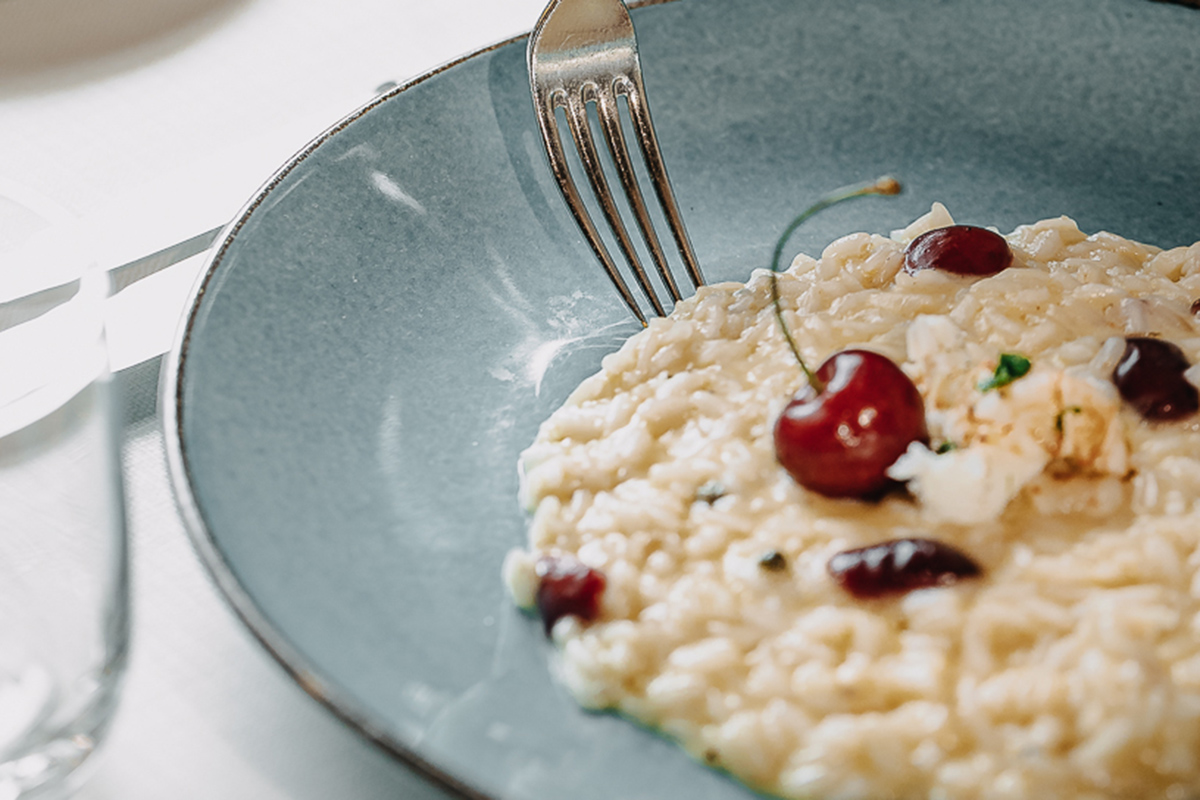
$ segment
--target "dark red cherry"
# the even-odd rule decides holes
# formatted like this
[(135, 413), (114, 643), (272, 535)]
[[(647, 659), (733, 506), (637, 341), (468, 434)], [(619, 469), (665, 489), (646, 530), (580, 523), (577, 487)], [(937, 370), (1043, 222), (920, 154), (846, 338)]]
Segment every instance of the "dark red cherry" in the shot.
[(918, 589), (952, 584), (961, 579), (980, 575), (981, 569), (971, 558), (949, 545), (935, 540), (914, 538), (889, 540), (872, 546), (840, 552), (831, 558), (827, 565), (828, 572), (843, 588), (858, 598), (871, 598), (906, 592)]
[(985, 276), (995, 274), (1009, 267), (1013, 260), (1013, 255), (1005, 239), (998, 234), (983, 228), (964, 225), (957, 225), (925, 232), (913, 240), (905, 250), (904, 270), (910, 274), (929, 269), (935, 269), (960, 275), (975, 276)]
[(601, 597), (606, 585), (606, 579), (603, 573), (588, 567), (572, 556), (547, 556), (540, 557), (535, 567), (539, 582), (535, 597), (535, 604), (544, 623), (546, 634), (550, 634), (555, 623), (564, 616), (574, 615), (586, 621), (593, 621), (599, 614)]
[(885, 472), (913, 441), (929, 442), (922, 399), (915, 385), (895, 363), (880, 354), (864, 350), (848, 350), (835, 353), (814, 372), (823, 389), (818, 392), (807, 386), (788, 404), (776, 423), (774, 434), (777, 460), (801, 486), (830, 497), (872, 497), (894, 484)]
[(1124, 352), (1113, 373), (1112, 379), (1123, 399), (1129, 403), (1145, 418), (1152, 421), (1168, 421), (1181, 419), (1194, 413), (1200, 408), (1200, 394), (1195, 386), (1186, 380), (1183, 374), (1190, 366), (1181, 349), (1171, 342), (1145, 337), (1128, 337)]

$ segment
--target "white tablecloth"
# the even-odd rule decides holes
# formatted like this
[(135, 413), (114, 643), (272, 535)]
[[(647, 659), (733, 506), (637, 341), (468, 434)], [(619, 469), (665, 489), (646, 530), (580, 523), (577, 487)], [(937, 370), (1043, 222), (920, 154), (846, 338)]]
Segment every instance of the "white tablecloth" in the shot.
[[(384, 89), (466, 53), (530, 29), (544, 0), (0, 0), (0, 179), (67, 209), (66, 225), (81, 233), (102, 266), (120, 265), (226, 223), (280, 164), (318, 133)], [(151, 357), (182, 313), (182, 300), (204, 257), (200, 256), (130, 289), (114, 305), (114, 341), (127, 395), (126, 476), (133, 548), (134, 616), (132, 656), (123, 699), (109, 741), (81, 798), (135, 800), (318, 798), (440, 798), (445, 795), (367, 743), (294, 685), (220, 599), (186, 537), (169, 492), (154, 401), (158, 362)]]

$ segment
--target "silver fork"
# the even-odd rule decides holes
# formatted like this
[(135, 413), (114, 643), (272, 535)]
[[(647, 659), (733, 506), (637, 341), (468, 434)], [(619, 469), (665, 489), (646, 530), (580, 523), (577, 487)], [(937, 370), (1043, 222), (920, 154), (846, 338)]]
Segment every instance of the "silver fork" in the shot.
[(669, 182), (647, 105), (632, 22), (622, 0), (551, 0), (538, 22), (528, 45), (528, 64), (537, 119), (553, 173), (571, 211), (602, 266), (635, 316), (645, 325), (646, 318), (614, 262), (588, 212), (568, 168), (555, 111), (563, 106), (568, 128), (592, 188), (617, 243), (653, 309), (660, 316), (665, 313), (622, 220), (600, 162), (588, 118), (587, 105), (594, 102), (601, 129), (631, 209), (662, 281), (675, 302), (682, 299), (646, 206), (622, 131), (618, 97), (624, 94), (646, 168), (693, 287), (699, 288), (704, 281)]

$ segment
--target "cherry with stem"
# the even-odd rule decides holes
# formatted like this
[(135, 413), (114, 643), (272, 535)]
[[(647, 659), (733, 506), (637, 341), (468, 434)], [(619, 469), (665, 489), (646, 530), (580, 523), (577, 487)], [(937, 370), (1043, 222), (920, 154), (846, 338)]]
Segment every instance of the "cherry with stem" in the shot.
[(772, 299), (777, 320), (792, 353), (809, 383), (785, 407), (773, 430), (778, 462), (801, 486), (829, 497), (875, 498), (896, 484), (886, 471), (913, 441), (929, 442), (922, 398), (912, 381), (892, 360), (870, 350), (854, 349), (835, 352), (815, 370), (809, 369), (784, 318), (777, 277), (785, 242), (801, 224), (826, 207), (851, 199), (871, 195), (894, 195), (900, 191), (900, 184), (891, 178), (883, 178), (871, 184), (836, 191), (809, 207), (786, 228), (776, 244), (771, 271)]

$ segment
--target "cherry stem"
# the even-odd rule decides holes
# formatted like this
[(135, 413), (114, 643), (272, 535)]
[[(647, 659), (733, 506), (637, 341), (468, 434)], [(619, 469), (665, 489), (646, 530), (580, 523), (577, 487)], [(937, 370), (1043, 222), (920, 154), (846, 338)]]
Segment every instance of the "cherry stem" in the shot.
[(787, 343), (811, 387), (818, 393), (824, 390), (824, 384), (806, 364), (784, 318), (777, 277), (783, 252), (787, 242), (800, 225), (822, 210), (847, 200), (872, 195), (898, 195), (903, 189), (897, 180), (889, 176), (884, 176), (869, 184), (862, 184), (841, 188), (824, 196), (797, 216), (784, 230), (777, 241), (772, 258), (771, 279), (772, 299), (777, 320)]

